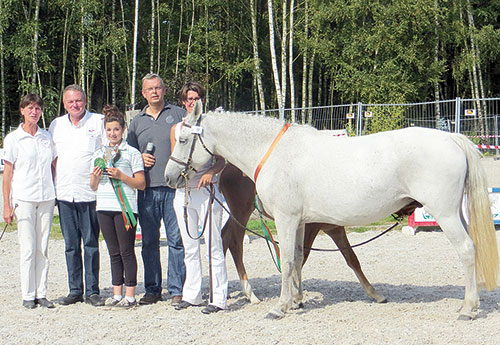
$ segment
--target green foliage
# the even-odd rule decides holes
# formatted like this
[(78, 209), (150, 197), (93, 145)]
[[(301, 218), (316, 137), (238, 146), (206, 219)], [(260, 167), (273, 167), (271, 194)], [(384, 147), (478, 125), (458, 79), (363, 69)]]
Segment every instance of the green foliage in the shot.
[(391, 107), (375, 107), (367, 108), (367, 111), (373, 111), (373, 117), (365, 122), (364, 134), (368, 134), (392, 130), (399, 129), (405, 127), (404, 118), (405, 120), (405, 110), (403, 106), (395, 106)]
[[(295, 97), (299, 103), (307, 90), (302, 90), (302, 62), (306, 53), (308, 60), (306, 66), (314, 69), (312, 84), (313, 106), (344, 103), (404, 103), (434, 99), (434, 88), (437, 83), (442, 99), (471, 96), (471, 78), (474, 65), (480, 66), (486, 96), (496, 96), (500, 91), (500, 29), (498, 23), (500, 0), (487, 1), (383, 0), (309, 0), (295, 3), (294, 52)], [(100, 110), (103, 104), (111, 102), (112, 89), (116, 94), (118, 106), (123, 107), (130, 102), (135, 1), (109, 0), (62, 0), (40, 1), (40, 20), (34, 20), (35, 1), (0, 0), (0, 30), (4, 47), (7, 114), (16, 114), (6, 119), (7, 125), (17, 123), (17, 102), (21, 93), (36, 90), (46, 99), (46, 118), (51, 119), (57, 115), (61, 85), (81, 81), (82, 46), (85, 54), (84, 78), (91, 101), (90, 109)], [(181, 0), (177, 1), (160, 1), (156, 14), (153, 53), (153, 71), (161, 74), (167, 83), (169, 101), (176, 103), (178, 89), (188, 80), (201, 80), (209, 90), (208, 109), (221, 105), (226, 109), (253, 110), (255, 90), (249, 1), (201, 0), (196, 2)], [(275, 103), (274, 83), (270, 57), (267, 0), (255, 0), (258, 45), (265, 99)], [(139, 1), (138, 51), (135, 89), (138, 103), (144, 102), (139, 93), (141, 77), (150, 71), (151, 1)], [(289, 39), (282, 36), (283, 20), (283, 1), (273, 1), (277, 55), (280, 60), (282, 42)], [(373, 117), (370, 131), (400, 127), (400, 114), (392, 112)], [(471, 2), (474, 27), (469, 23), (466, 8)], [(35, 30), (39, 31), (37, 53), (33, 53)], [(290, 89), (287, 88), (286, 108), (290, 106)], [(63, 48), (67, 45), (67, 57)], [(33, 73), (37, 79), (33, 84)]]

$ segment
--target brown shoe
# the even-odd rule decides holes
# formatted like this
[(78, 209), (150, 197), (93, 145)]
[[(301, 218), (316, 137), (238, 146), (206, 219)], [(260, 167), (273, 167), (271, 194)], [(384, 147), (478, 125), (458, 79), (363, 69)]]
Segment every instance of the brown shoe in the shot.
[(173, 296), (171, 300), (171, 305), (176, 306), (180, 304), (182, 300), (182, 296)]

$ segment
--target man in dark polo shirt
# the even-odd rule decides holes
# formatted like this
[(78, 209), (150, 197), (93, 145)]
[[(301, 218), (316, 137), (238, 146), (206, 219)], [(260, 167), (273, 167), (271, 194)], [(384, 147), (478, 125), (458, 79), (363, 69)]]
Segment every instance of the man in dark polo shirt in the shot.
[(166, 90), (163, 80), (156, 74), (147, 74), (142, 80), (142, 94), (149, 104), (132, 120), (128, 130), (127, 143), (141, 151), (144, 162), (146, 181), (146, 189), (138, 192), (138, 203), (139, 221), (142, 233), (142, 256), (144, 267), (144, 275), (145, 295), (139, 300), (139, 304), (152, 304), (161, 300), (162, 285), (162, 273), (160, 257), (160, 223), (162, 218), (166, 229), (168, 249), (167, 289), (172, 297), (172, 304), (178, 304), (182, 298), (182, 290), (185, 277), (184, 250), (172, 202), (176, 191), (166, 186), (164, 178), (164, 170), (170, 155), (170, 130), (173, 125), (181, 121), (186, 111), (181, 108), (167, 103), (164, 98)]

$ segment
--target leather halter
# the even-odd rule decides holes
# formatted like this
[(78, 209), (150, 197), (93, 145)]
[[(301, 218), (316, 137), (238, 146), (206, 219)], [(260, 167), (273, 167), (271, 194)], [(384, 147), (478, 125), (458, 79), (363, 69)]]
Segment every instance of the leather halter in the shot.
[(254, 183), (258, 182), (257, 181), (257, 178), (259, 174), (262, 167), (267, 160), (277, 144), (288, 129), (290, 127), (290, 123), (286, 122), (283, 127), (274, 140), (266, 153), (263, 157), (262, 159), (255, 170), (254, 175)]
[[(200, 133), (192, 133), (195, 137), (192, 142), (190, 150), (187, 161), (185, 162), (171, 155), (169, 159), (180, 165), (185, 167), (184, 168), (179, 175), (183, 176), (186, 180), (187, 184), (187, 177), (189, 170), (193, 170), (196, 174), (198, 172), (195, 168), (191, 166), (192, 156), (193, 155), (196, 142), (196, 138), (198, 138), (204, 149), (212, 156), (214, 155), (207, 147), (203, 141)], [(182, 122), (181, 126), (184, 126), (188, 128), (192, 128), (192, 126), (186, 122)], [(201, 121), (201, 116), (197, 121), (196, 126), (200, 126), (199, 125)]]

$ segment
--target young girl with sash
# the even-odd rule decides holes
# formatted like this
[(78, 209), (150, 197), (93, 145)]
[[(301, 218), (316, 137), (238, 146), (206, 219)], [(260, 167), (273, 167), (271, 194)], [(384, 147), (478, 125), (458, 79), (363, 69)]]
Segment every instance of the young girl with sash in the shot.
[[(146, 187), (142, 156), (138, 150), (128, 145), (123, 139), (123, 134), (126, 127), (124, 116), (116, 106), (107, 105), (103, 110), (106, 135), (109, 141), (109, 146), (103, 147), (94, 153), (91, 177), (91, 188), (97, 192), (97, 202), (96, 206), (99, 224), (110, 255), (113, 291), (113, 297), (107, 298), (105, 305), (129, 308), (136, 305), (135, 293), (137, 282), (137, 262), (134, 248), (137, 222), (137, 210), (136, 189), (142, 190)], [(125, 285), (125, 297), (123, 297), (123, 285)]]

